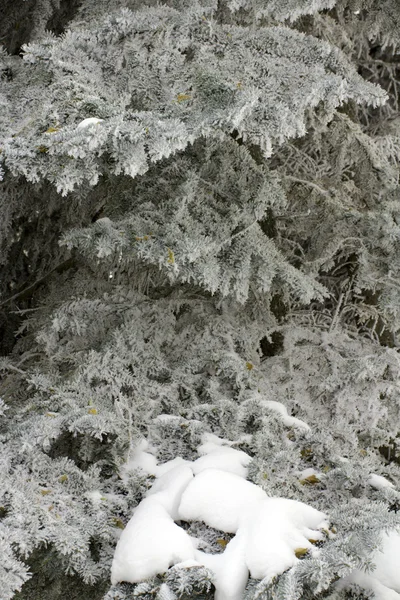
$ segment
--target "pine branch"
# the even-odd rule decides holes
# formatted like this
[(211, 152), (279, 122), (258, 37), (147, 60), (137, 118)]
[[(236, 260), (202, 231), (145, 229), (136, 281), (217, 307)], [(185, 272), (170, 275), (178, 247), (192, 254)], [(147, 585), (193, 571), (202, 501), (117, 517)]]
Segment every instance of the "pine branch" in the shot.
[(33, 283), (17, 293), (0, 303), (0, 308), (5, 307), (8, 303), (29, 298), (34, 291), (41, 285), (47, 281), (55, 272), (59, 274), (67, 270), (72, 267), (75, 263), (75, 257), (70, 257), (55, 267), (42, 277), (37, 280)]

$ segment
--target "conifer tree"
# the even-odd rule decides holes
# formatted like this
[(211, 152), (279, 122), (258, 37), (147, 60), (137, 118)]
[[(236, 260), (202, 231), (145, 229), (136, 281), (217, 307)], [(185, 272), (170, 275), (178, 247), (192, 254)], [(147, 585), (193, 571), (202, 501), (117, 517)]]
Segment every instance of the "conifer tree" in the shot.
[[(147, 0), (26, 0), (7, 5), (0, 21), (0, 173), (0, 349), (0, 457), (0, 600), (129, 600), (152, 600), (359, 599), (400, 600), (400, 580), (389, 559), (400, 551), (399, 349), (400, 313), (400, 146), (399, 85), (400, 4), (395, 0), (168, 0), (158, 3)], [(122, 549), (132, 557), (128, 571)]]

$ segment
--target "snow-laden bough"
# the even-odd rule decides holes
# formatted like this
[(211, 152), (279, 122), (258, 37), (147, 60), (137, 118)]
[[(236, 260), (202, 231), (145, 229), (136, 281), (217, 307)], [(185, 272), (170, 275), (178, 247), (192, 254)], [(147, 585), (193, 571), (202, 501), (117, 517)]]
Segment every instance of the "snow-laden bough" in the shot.
[[(313, 549), (310, 539), (323, 539), (322, 529), (328, 528), (326, 515), (303, 503), (282, 498), (271, 498), (259, 487), (245, 479), (250, 458), (246, 453), (232, 448), (229, 442), (204, 436), (203, 443), (199, 448), (200, 458), (192, 462), (176, 459), (158, 466), (149, 456), (147, 445), (142, 445), (131, 462), (130, 467), (148, 468), (156, 479), (146, 498), (140, 503), (121, 535), (114, 555), (111, 578), (113, 585), (122, 581), (136, 583), (160, 573), (177, 564), (193, 564), (206, 567), (213, 573), (216, 600), (241, 600), (249, 575), (256, 579), (272, 579), (297, 563), (296, 549)], [(196, 542), (184, 529), (173, 521), (203, 521), (208, 526), (236, 535), (221, 554), (208, 554), (197, 549)]]

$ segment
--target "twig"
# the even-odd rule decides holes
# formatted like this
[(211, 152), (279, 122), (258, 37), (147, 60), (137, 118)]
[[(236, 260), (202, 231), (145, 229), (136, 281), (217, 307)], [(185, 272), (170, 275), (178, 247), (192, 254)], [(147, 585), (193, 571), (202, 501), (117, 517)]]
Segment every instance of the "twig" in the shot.
[(19, 373), (20, 374), (24, 375), (28, 374), (23, 370), (15, 366), (10, 364), (7, 364), (2, 367), (0, 367), (2, 371), (3, 370), (7, 370)]
[(72, 256), (70, 258), (64, 261), (58, 265), (42, 277), (33, 283), (17, 293), (0, 303), (0, 308), (1, 308), (11, 302), (29, 297), (34, 290), (43, 283), (53, 274), (56, 272), (60, 273), (68, 269), (75, 264), (75, 260)]
[(330, 196), (330, 192), (322, 188), (318, 185), (313, 182), (312, 182), (295, 177), (287, 175), (282, 176), (288, 180), (306, 185), (315, 189), (323, 195), (326, 196)]

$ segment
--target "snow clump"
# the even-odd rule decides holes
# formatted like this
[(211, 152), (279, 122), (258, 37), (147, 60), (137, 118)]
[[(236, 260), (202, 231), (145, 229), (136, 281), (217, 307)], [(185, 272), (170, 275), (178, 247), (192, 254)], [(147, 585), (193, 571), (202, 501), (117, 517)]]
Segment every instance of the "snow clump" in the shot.
[[(273, 578), (298, 562), (295, 551), (299, 548), (313, 550), (310, 540), (324, 539), (320, 529), (327, 528), (326, 515), (303, 503), (281, 498), (269, 498), (261, 488), (246, 480), (248, 465), (252, 459), (247, 454), (231, 447), (234, 443), (206, 433), (198, 450), (201, 457), (191, 463), (179, 457), (158, 466), (146, 441), (139, 445), (123, 472), (140, 468), (156, 477), (154, 484), (137, 508), (120, 537), (113, 560), (111, 578), (113, 584), (120, 582), (138, 583), (179, 564), (193, 564), (206, 567), (213, 573), (213, 582), (216, 589), (215, 600), (241, 600), (250, 574), (254, 579)], [(174, 521), (200, 521), (213, 528), (236, 535), (227, 545), (222, 554), (208, 554), (197, 549), (197, 541)]]

